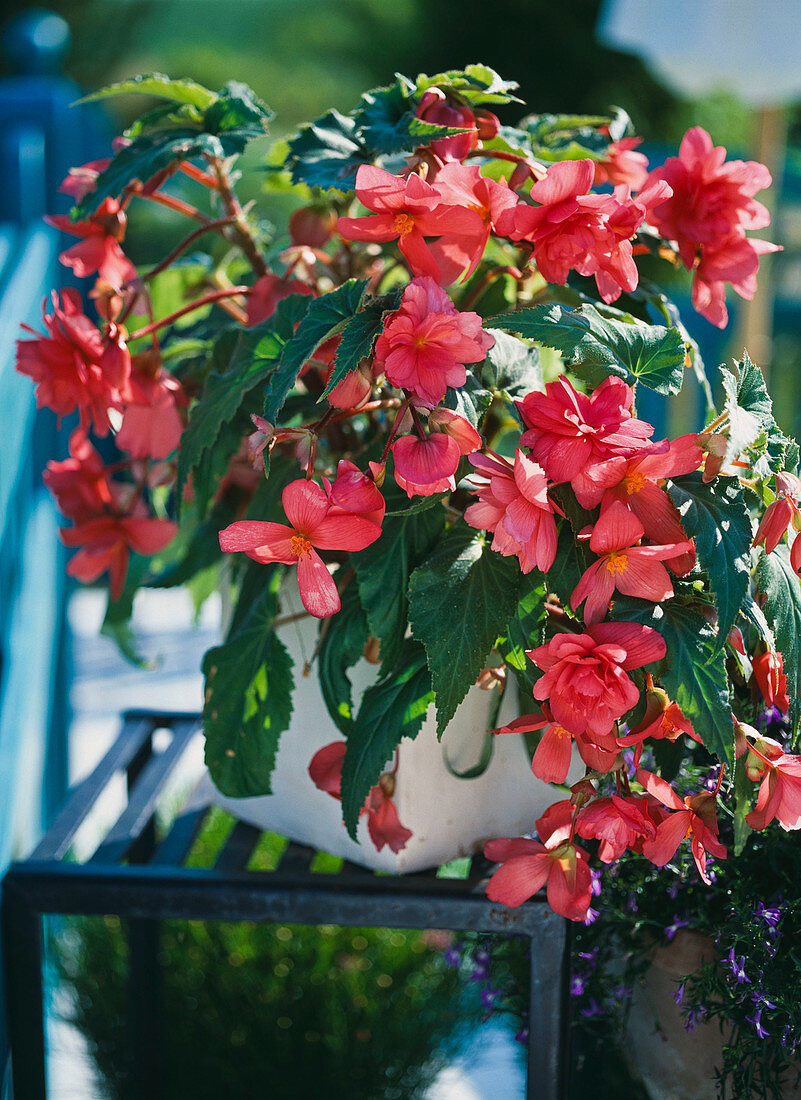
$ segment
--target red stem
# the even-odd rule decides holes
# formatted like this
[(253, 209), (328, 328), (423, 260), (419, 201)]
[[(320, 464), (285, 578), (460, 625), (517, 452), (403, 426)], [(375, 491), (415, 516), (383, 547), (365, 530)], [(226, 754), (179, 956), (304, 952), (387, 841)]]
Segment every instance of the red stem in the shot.
[(179, 170), (185, 175), (211, 189), (218, 190), (218, 184), (216, 179), (211, 175), (203, 171), (190, 163), (185, 161), (180, 163)]
[(149, 280), (159, 274), (172, 264), (194, 241), (210, 231), (233, 223), (235, 219), (230, 216), (210, 221), (194, 230), (182, 241), (167, 256), (148, 272), (139, 277), (143, 280)]
[(249, 294), (251, 288), (247, 286), (237, 286), (212, 292), (177, 310), (163, 318), (129, 335), (129, 341), (133, 341), (150, 334), (158, 329), (203, 306), (231, 296)]
[(178, 213), (207, 225), (214, 220), (210, 218), (192, 205), (172, 196), (157, 192), (150, 194), (144, 194), (138, 191), (133, 191), (132, 195), (164, 206)]

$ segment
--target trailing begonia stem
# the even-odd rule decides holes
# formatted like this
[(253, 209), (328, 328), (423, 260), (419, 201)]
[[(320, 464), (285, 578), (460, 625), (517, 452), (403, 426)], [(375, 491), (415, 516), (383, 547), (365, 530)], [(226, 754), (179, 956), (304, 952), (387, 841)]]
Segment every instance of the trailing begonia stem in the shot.
[(160, 328), (172, 323), (181, 317), (197, 309), (229, 297), (249, 294), (251, 288), (247, 286), (237, 286), (212, 292), (151, 324), (130, 334), (129, 340), (134, 341), (150, 334)]
[(129, 193), (136, 197), (162, 205), (178, 213), (207, 225), (214, 220), (195, 207), (181, 199), (159, 192), (145, 194), (137, 190), (133, 190)]
[(200, 226), (180, 242), (167, 256), (149, 271), (138, 277), (144, 281), (151, 279), (165, 270), (195, 241), (208, 232), (227, 225), (233, 224), (235, 220), (232, 216), (226, 216), (206, 223)]
[(382, 453), (379, 463), (382, 464), (386, 461), (390, 447), (398, 427), (407, 408), (409, 407), (410, 399), (406, 398), (399, 406)]
[(179, 170), (188, 177), (209, 188), (209, 189), (218, 190), (218, 181), (211, 175), (203, 171), (187, 161), (182, 161), (179, 166)]
[(269, 268), (257, 246), (247, 222), (244, 211), (232, 188), (231, 183), (222, 161), (218, 158), (211, 158), (210, 162), (216, 174), (220, 194), (227, 212), (233, 219), (233, 223), (241, 247), (249, 261), (256, 275), (260, 277), (269, 273)]

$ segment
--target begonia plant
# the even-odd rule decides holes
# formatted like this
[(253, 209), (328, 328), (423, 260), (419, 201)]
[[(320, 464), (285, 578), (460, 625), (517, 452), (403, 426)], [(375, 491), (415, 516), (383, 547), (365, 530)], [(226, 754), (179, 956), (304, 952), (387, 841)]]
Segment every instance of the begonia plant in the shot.
[[(410, 836), (393, 803), (395, 748), (418, 733), (432, 703), (441, 734), (474, 683), (519, 691), (523, 715), (495, 733), (529, 738), (535, 775), (562, 788), (526, 837), (492, 839), (485, 854), (501, 864), (488, 884), (490, 898), (515, 906), (546, 885), (551, 906), (574, 921), (589, 914), (592, 862), (608, 863), (633, 850), (660, 867), (687, 841), (702, 879), (708, 863), (744, 846), (750, 830), (801, 828), (801, 757), (794, 755), (801, 673), (799, 447), (779, 430), (760, 369), (747, 356), (720, 371), (722, 402), (716, 410), (703, 361), (668, 294), (650, 279), (685, 267), (692, 275), (692, 305), (714, 326), (726, 325), (725, 287), (752, 298), (760, 256), (777, 246), (747, 235), (770, 221), (756, 194), (771, 182), (763, 165), (731, 159), (697, 126), (664, 164), (650, 167), (623, 111), (592, 117), (528, 115), (517, 125), (501, 124), (495, 112), (514, 112), (515, 87), (482, 64), (374, 88), (347, 115), (332, 110), (273, 149), (264, 165), (238, 161), (249, 142), (266, 134), (271, 113), (247, 87), (233, 82), (216, 94), (188, 80), (140, 76), (97, 94), (144, 93), (159, 100), (116, 140), (111, 158), (76, 168), (63, 184), (77, 206), (53, 224), (79, 238), (60, 258), (84, 284), (45, 303), (43, 330), (19, 341), (18, 368), (36, 382), (38, 403), (76, 420), (67, 460), (51, 462), (45, 478), (65, 516), (70, 574), (88, 583), (108, 574), (111, 599), (106, 627), (131, 651), (125, 620), (137, 587), (188, 584), (201, 599), (221, 575), (236, 597), (226, 638), (204, 658), (206, 757), (214, 782), (229, 796), (268, 793), (278, 742), (292, 712), (294, 669), (276, 628), (283, 622), (278, 582), (293, 568), (305, 613), (321, 621), (314, 665), (340, 738), (308, 762), (315, 783), (340, 801), (350, 835), (366, 813), (372, 843), (398, 851)], [(169, 210), (185, 233), (158, 263), (136, 271), (124, 252), (128, 210), (151, 203)], [(717, 771), (713, 787), (678, 793), (671, 785), (683, 756)], [(348, 673), (365, 652), (381, 662), (378, 680), (355, 705)], [(763, 701), (790, 714), (781, 743), (754, 728)], [(706, 402), (706, 424), (682, 420), (672, 406), (685, 386)], [(237, 195), (239, 166), (265, 180), (264, 199), (243, 206)], [(268, 227), (271, 195), (295, 202), (286, 229)], [(108, 462), (94, 444), (111, 435), (118, 453)], [(563, 787), (576, 758), (586, 775)]]

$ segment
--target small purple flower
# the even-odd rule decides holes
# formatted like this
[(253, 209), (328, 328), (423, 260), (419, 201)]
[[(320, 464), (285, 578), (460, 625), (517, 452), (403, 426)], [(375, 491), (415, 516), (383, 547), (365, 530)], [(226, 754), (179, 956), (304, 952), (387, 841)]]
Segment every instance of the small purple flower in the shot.
[(684, 1023), (684, 1027), (687, 1032), (693, 1033), (697, 1025), (705, 1020), (707, 1013), (705, 1006), (701, 1005), (696, 1005), (689, 1009), (685, 1016)]
[(631, 914), (635, 914), (638, 910), (635, 892), (630, 891), (626, 902), (624, 906), (624, 912)]
[(667, 891), (668, 896), (674, 901), (677, 896), (680, 888), (680, 884), (678, 880), (676, 880), (670, 886)]
[(746, 1020), (754, 1025), (757, 1036), (762, 1039), (768, 1037), (770, 1033), (766, 1030), (764, 1028), (761, 1023), (761, 1016), (762, 1010), (761, 1008), (756, 1011), (754, 1018), (746, 1017)]
[(756, 990), (752, 992), (752, 1002), (757, 1005), (770, 1009), (776, 1009), (776, 1003), (770, 1000), (762, 993)]
[(574, 974), (571, 979), (570, 986), (570, 995), (574, 997), (580, 996), (584, 993), (586, 986), (586, 976), (581, 974)]
[(622, 755), (628, 777), (631, 780), (636, 774), (636, 766), (634, 762), (634, 750), (631, 748), (627, 748), (623, 750)]
[(591, 895), (595, 897), (600, 896), (602, 889), (602, 872), (598, 869), (592, 868), (590, 869), (591, 877)]
[(735, 957), (734, 947), (732, 947), (727, 958), (731, 971), (738, 984), (751, 981), (744, 972), (745, 956), (741, 956), (739, 960)]
[(461, 963), (461, 951), (456, 947), (451, 945), (444, 953), (444, 960), (446, 964), (455, 968), (459, 967)]
[(668, 941), (672, 941), (679, 929), (684, 927), (688, 927), (689, 921), (680, 919), (675, 913), (673, 923), (664, 929), (664, 934)]
[(598, 1003), (594, 997), (591, 997), (588, 1006), (580, 1010), (580, 1014), (586, 1018), (591, 1018), (605, 1015), (604, 1014), (604, 1008)]
[(514, 1036), (514, 1040), (520, 1043), (527, 1043), (529, 1035), (529, 1028), (525, 1026)]
[(677, 988), (674, 994), (674, 1000), (677, 1006), (682, 1007), (685, 989), (685, 984), (683, 981)]
[(500, 995), (501, 990), (484, 989), (480, 995), (481, 1006), (486, 1009), (492, 1009), (498, 996)]
[(586, 961), (593, 970), (597, 963), (599, 953), (599, 949), (597, 947), (588, 952), (579, 952), (578, 957)]
[(599, 911), (591, 907), (590, 907), (585, 918), (583, 922), (584, 925), (587, 926), (591, 925), (597, 919), (599, 915)]
[(758, 902), (753, 915), (760, 917), (765, 920), (766, 924), (770, 927), (775, 926), (779, 923), (782, 915), (781, 908), (777, 906), (773, 907), (765, 907), (762, 902)]

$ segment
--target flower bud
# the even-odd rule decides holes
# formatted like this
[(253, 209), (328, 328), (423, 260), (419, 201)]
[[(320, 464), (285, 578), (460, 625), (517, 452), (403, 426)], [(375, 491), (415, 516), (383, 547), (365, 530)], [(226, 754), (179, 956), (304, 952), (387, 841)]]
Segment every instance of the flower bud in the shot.
[(294, 245), (304, 245), (314, 248), (322, 248), (332, 237), (336, 227), (337, 217), (333, 210), (325, 206), (307, 206), (295, 210), (289, 220), (289, 230), (291, 239)]
[(475, 119), (478, 131), (479, 139), (483, 142), (490, 141), (497, 136), (500, 128), (500, 121), (494, 113), (484, 109), (475, 111)]

